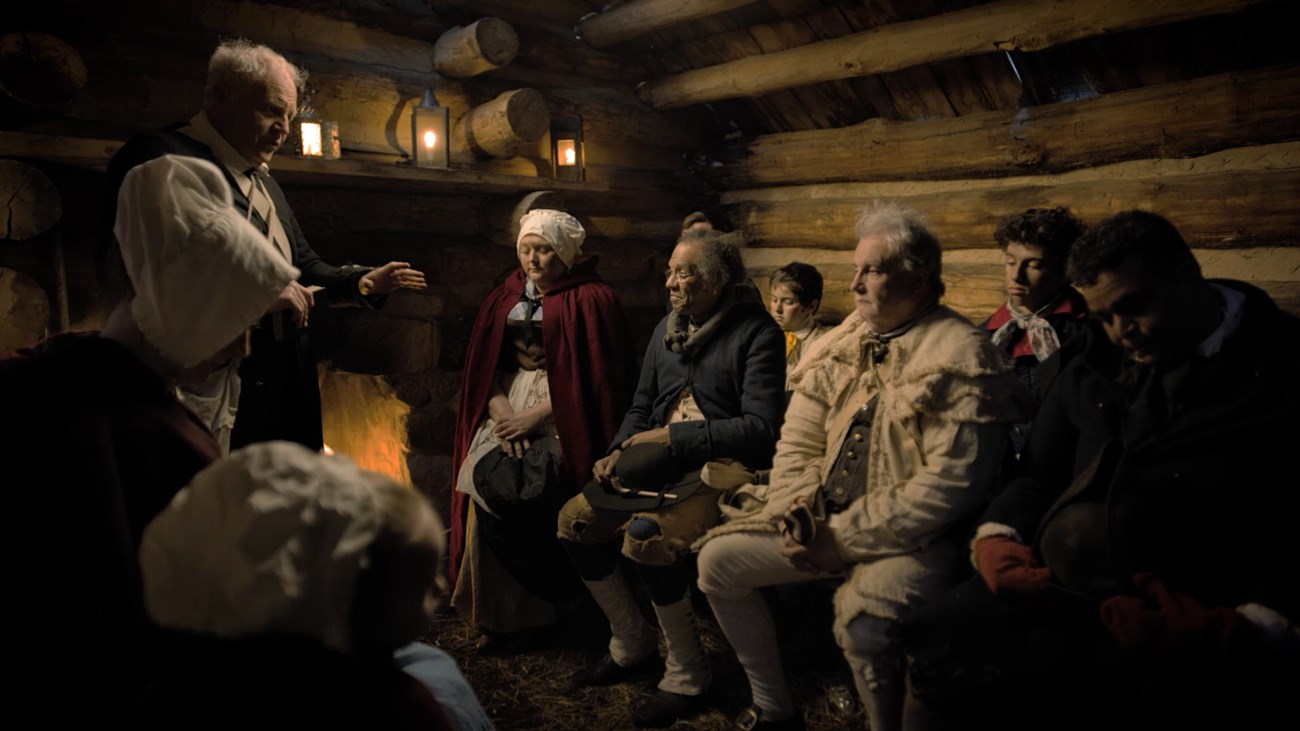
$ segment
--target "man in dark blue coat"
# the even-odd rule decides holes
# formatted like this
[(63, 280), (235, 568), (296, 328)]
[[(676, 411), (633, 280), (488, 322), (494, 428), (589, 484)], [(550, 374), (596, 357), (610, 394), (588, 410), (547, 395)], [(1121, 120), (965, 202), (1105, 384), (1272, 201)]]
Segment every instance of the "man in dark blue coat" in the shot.
[(721, 519), (717, 493), (700, 485), (699, 472), (707, 461), (728, 460), (750, 469), (769, 468), (783, 417), (785, 372), (784, 335), (765, 310), (755, 288), (747, 279), (737, 250), (715, 230), (683, 232), (669, 262), (666, 281), (672, 311), (658, 324), (647, 349), (633, 403), (605, 456), (593, 465), (595, 480), (562, 508), (558, 534), (582, 578), (611, 623), (610, 653), (574, 677), (575, 686), (606, 685), (625, 680), (656, 655), (657, 642), (617, 569), (620, 540), (624, 556), (636, 563), (650, 595), (667, 648), (666, 669), (657, 694), (633, 714), (637, 726), (665, 726), (698, 710), (710, 677), (694, 626), (689, 593), (695, 563), (690, 544)]
[(167, 153), (202, 158), (218, 165), (230, 186), (235, 207), (302, 273), (298, 281), (290, 283), (253, 333), (251, 356), (184, 392), (185, 401), (206, 421), (225, 449), (273, 439), (293, 440), (316, 450), (322, 447), (320, 400), (315, 366), (307, 336), (308, 314), (314, 304), (380, 306), (384, 295), (399, 288), (424, 288), (424, 276), (404, 262), (390, 262), (378, 268), (355, 266), (336, 267), (326, 263), (311, 249), (278, 183), (268, 173), (268, 163), (287, 137), (291, 121), (298, 113), (298, 95), (307, 74), (268, 47), (239, 40), (222, 43), (210, 59), (204, 110), (187, 122), (138, 136), (127, 143), (109, 162), (105, 205), (107, 228), (111, 231), (118, 192), (127, 170)]

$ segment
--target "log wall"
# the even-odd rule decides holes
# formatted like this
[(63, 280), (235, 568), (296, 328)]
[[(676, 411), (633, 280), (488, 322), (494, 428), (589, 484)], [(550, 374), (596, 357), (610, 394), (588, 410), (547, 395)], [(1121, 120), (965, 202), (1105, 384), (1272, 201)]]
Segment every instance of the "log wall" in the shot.
[(732, 219), (747, 230), (752, 245), (745, 258), (757, 279), (793, 259), (828, 266), (826, 309), (841, 314), (853, 307), (847, 290), (856, 210), (868, 200), (897, 199), (925, 213), (945, 246), (946, 301), (974, 321), (984, 318), (1004, 299), (993, 232), (999, 220), (1032, 207), (1067, 206), (1088, 225), (1132, 207), (1156, 211), (1171, 220), (1193, 247), (1207, 275), (1248, 279), (1265, 289), (1284, 307), (1300, 314), (1300, 218), (1294, 203), (1300, 188), (1300, 67), (1285, 65), (1179, 81), (1075, 101), (937, 120), (903, 122), (876, 120), (844, 128), (765, 135), (754, 139), (725, 166), (722, 202)]

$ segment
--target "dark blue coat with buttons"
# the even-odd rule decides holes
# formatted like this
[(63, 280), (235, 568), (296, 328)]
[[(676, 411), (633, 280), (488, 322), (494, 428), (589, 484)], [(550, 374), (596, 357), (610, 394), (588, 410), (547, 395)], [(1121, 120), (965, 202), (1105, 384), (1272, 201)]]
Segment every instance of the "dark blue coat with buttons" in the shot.
[(679, 393), (688, 386), (705, 420), (680, 422), (669, 425), (672, 453), (695, 467), (720, 458), (736, 459), (752, 470), (770, 468), (784, 413), (785, 358), (783, 333), (756, 298), (742, 286), (740, 295), (724, 294), (719, 324), (684, 353), (671, 351), (664, 342), (672, 314), (660, 321), (649, 341), (632, 405), (608, 450), (612, 452), (629, 436), (666, 425), (668, 413)]

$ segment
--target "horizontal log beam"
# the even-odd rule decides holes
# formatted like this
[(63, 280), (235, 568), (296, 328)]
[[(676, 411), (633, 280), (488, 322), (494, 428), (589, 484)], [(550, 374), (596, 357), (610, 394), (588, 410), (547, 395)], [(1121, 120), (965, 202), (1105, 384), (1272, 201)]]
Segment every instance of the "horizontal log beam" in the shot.
[(230, 0), (208, 0), (202, 4), (197, 18), (204, 28), (230, 36), (247, 35), (252, 28), (259, 29), (256, 40), (290, 56), (302, 54), (349, 60), (369, 65), (374, 73), (395, 72), (428, 76), (433, 72), (433, 44), (415, 39), (298, 9), (258, 3), (237, 2)]
[(589, 236), (612, 239), (634, 238), (662, 242), (666, 245), (672, 245), (680, 233), (680, 223), (675, 220), (666, 221), (658, 220), (637, 220), (629, 217), (609, 216), (589, 216), (587, 219)]
[(1152, 209), (1168, 217), (1194, 246), (1209, 248), (1258, 244), (1300, 245), (1300, 211), (1293, 203), (1300, 193), (1300, 142), (1232, 149), (1192, 159), (1134, 161), (1062, 174), (995, 179), (904, 183), (848, 183), (724, 192), (722, 202), (735, 221), (746, 229), (754, 245), (847, 248), (854, 246), (853, 226), (858, 207), (875, 198), (897, 199), (927, 214), (938, 237), (951, 247), (993, 247), (992, 231), (1001, 218), (1031, 207), (1066, 205), (1088, 224), (1129, 208)]
[(909, 22), (890, 24), (875, 29), (780, 52), (744, 58), (647, 82), (638, 91), (643, 100), (658, 110), (739, 97), (750, 97), (802, 86), (893, 71), (936, 62), (997, 51), (1034, 51), (1083, 38), (1238, 11), (1268, 0), (1064, 0), (1048, 3), (1037, 0), (1003, 0)]
[(744, 156), (723, 172), (728, 187), (815, 182), (1000, 176), (1038, 172), (1059, 172), (1081, 167), (1147, 157), (1173, 158), (1241, 145), (1267, 143), (1300, 138), (1295, 109), (1300, 109), (1300, 66), (1292, 65), (1224, 74), (1103, 95), (1091, 99), (1026, 108), (1015, 112), (991, 112), (938, 120), (898, 122), (876, 118), (851, 127), (764, 135), (750, 142)]
[(717, 14), (749, 4), (755, 0), (631, 0), (582, 20), (578, 25), (578, 31), (582, 38), (598, 48), (606, 48), (642, 35), (674, 25)]
[[(1273, 282), (1300, 285), (1300, 247), (1245, 247), (1234, 249), (1192, 249), (1205, 277), (1226, 278), (1249, 282)], [(846, 250), (785, 248), (747, 248), (740, 251), (748, 273), (765, 288), (770, 273), (792, 262), (798, 261), (815, 266), (827, 280), (847, 283), (852, 279), (853, 269), (850, 252)], [(944, 249), (943, 268), (985, 282), (984, 288), (1003, 292), (1003, 255), (999, 249), (980, 248)]]
[[(1300, 313), (1300, 248), (1284, 247), (1256, 247), (1230, 250), (1216, 249), (1192, 249), (1205, 277), (1246, 281), (1266, 291), (1288, 311)], [(943, 251), (943, 279), (946, 286), (945, 303), (977, 323), (1005, 301), (1001, 252), (995, 249), (959, 249)], [(747, 249), (741, 252), (748, 274), (766, 291), (769, 274), (792, 261), (800, 261), (817, 267), (824, 277), (823, 315), (840, 318), (853, 311), (854, 305), (848, 288), (853, 271), (849, 252), (820, 249), (778, 248), (774, 249)]]
[(625, 98), (585, 89), (547, 89), (548, 106), (555, 116), (577, 114), (583, 117), (584, 133), (599, 142), (604, 139), (619, 139), (625, 142), (638, 142), (685, 149), (701, 146), (707, 128), (696, 110), (683, 110), (650, 114), (641, 103), (631, 96)]
[(467, 9), (477, 14), (500, 17), (519, 26), (525, 21), (550, 23), (557, 25), (565, 25), (571, 30), (573, 21), (591, 10), (591, 4), (576, 0), (547, 0), (543, 2), (520, 2), (516, 0), (426, 0), (427, 4), (436, 11), (454, 13)]
[(400, 196), (399, 204), (391, 191), (371, 189), (353, 185), (344, 187), (295, 186), (287, 189), (286, 194), (297, 218), (303, 223), (312, 241), (325, 231), (369, 241), (374, 237), (412, 233), (441, 239), (453, 237), (472, 238), (480, 233), (471, 215), (487, 196), (461, 196), (448, 194)]
[(650, 186), (643, 178), (637, 188), (627, 185), (614, 186), (606, 193), (599, 196), (589, 196), (580, 200), (565, 194), (567, 209), (577, 215), (579, 211), (584, 215), (613, 216), (635, 215), (642, 217), (649, 217), (663, 211), (674, 211), (681, 208), (682, 203), (674, 193), (661, 187)]

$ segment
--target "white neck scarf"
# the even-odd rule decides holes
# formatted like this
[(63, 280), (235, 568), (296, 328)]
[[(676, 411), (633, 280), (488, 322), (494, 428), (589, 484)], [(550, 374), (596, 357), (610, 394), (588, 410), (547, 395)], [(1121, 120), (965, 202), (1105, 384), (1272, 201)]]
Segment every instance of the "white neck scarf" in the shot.
[(1027, 332), (1031, 349), (1035, 357), (1041, 362), (1047, 359), (1061, 347), (1059, 338), (1052, 325), (1041, 315), (1055, 308), (1061, 299), (1059, 295), (1033, 313), (1020, 310), (1011, 301), (1006, 302), (1011, 318), (993, 333), (992, 340), (995, 345), (1005, 349), (1014, 341), (1021, 329)]

